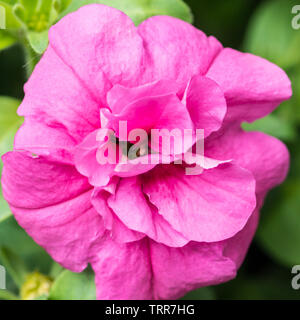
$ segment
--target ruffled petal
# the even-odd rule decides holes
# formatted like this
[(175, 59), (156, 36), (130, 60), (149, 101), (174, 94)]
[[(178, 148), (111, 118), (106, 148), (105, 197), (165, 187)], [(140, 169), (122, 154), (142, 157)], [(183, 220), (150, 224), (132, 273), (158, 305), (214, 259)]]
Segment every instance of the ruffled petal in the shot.
[(158, 212), (169, 222), (172, 227), (186, 237), (187, 239), (202, 242), (212, 242), (221, 241), (231, 237), (237, 233), (244, 227), (256, 206), (255, 187), (255, 181), (251, 173), (233, 164), (227, 163), (219, 166), (213, 169), (205, 170), (199, 175), (186, 175), (184, 169), (177, 165), (167, 166), (158, 166), (150, 172), (143, 176), (143, 191), (149, 196), (149, 200), (158, 208)]
[(68, 269), (79, 272), (86, 268), (88, 263), (95, 253), (94, 246), (101, 241), (104, 231), (102, 220), (100, 216), (93, 208), (90, 201), (91, 191), (86, 179), (79, 175), (75, 169), (71, 166), (58, 164), (41, 157), (37, 158), (20, 152), (11, 152), (3, 156), (4, 168), (3, 166), (2, 181), (3, 195), (8, 202), (17, 221), (38, 244), (45, 248), (54, 259)]
[[(19, 115), (33, 118), (29, 127), (25, 124), (16, 137), (16, 148), (45, 154), (45, 147), (53, 153), (59, 153), (58, 157), (63, 158), (61, 154), (66, 153), (65, 148), (69, 149), (75, 143), (81, 142), (85, 136), (100, 126), (99, 109), (106, 104), (106, 93), (115, 83), (129, 85), (137, 82), (143, 53), (142, 41), (137, 32), (132, 22), (126, 15), (115, 9), (105, 6), (96, 4), (83, 7), (76, 12), (67, 16), (50, 29), (49, 36), (50, 45), (25, 86), (25, 97), (19, 109)], [(49, 138), (49, 133), (55, 130), (60, 131), (60, 142), (55, 149), (55, 138)], [(39, 126), (39, 131), (32, 128)], [(74, 141), (70, 141), (69, 134)]]
[(140, 34), (144, 41), (145, 51), (146, 51), (144, 61), (145, 66), (144, 83), (162, 79), (167, 79), (176, 81), (180, 88), (180, 93), (183, 93), (188, 82), (193, 75), (202, 75), (206, 73), (212, 62), (220, 51), (223, 46), (214, 38), (207, 38), (205, 34), (188, 23), (172, 17), (166, 16), (156, 16), (148, 19), (141, 24), (138, 29)]
[(235, 262), (237, 270), (239, 269), (243, 262), (246, 255), (251, 242), (255, 234), (258, 225), (259, 219), (259, 211), (261, 204), (260, 200), (256, 209), (251, 216), (246, 225), (245, 228), (233, 237), (229, 239), (224, 241), (224, 255), (228, 257)]
[(108, 110), (103, 111), (109, 120), (107, 127), (114, 129), (119, 137), (119, 121), (127, 121), (127, 130), (129, 132), (135, 129), (144, 129), (147, 133), (154, 129), (166, 129), (170, 131), (174, 129), (179, 129), (183, 131), (185, 129), (193, 129), (193, 124), (186, 108), (181, 102), (175, 94), (163, 94), (165, 95), (157, 96), (143, 97), (135, 101), (124, 107), (120, 114), (109, 114)]
[(106, 300), (146, 300), (153, 299), (152, 282), (151, 284), (152, 276), (151, 262), (149, 256), (148, 241), (147, 239), (127, 244), (119, 244), (108, 239), (99, 247), (99, 251), (97, 257), (91, 264), (95, 272), (96, 277), (97, 299)]
[[(30, 78), (24, 87), (25, 93), (25, 97), (18, 110), (18, 115), (26, 117), (33, 117), (32, 121), (39, 122), (40, 129), (44, 131), (43, 135), (31, 129), (28, 143), (33, 145), (35, 150), (47, 146), (53, 150), (53, 145), (50, 138), (46, 139), (48, 128), (60, 130), (62, 133), (64, 141), (69, 134), (77, 144), (88, 134), (100, 126), (99, 106), (90, 93), (78, 78), (74, 74), (71, 68), (65, 64), (50, 45), (33, 72)], [(17, 137), (16, 143), (20, 149), (26, 144), (20, 133)]]
[(192, 242), (181, 248), (172, 248), (152, 242), (150, 248), (150, 254), (152, 266), (153, 278), (153, 289), (156, 299), (176, 299), (181, 297), (190, 291), (198, 288), (212, 285), (216, 285), (233, 279), (245, 256), (252, 240), (258, 223), (258, 210), (255, 210), (248, 221), (245, 227), (240, 232), (230, 239), (221, 242), (213, 243), (202, 243)]
[(72, 138), (64, 127), (57, 127), (46, 124), (34, 117), (26, 117), (23, 124), (16, 134), (14, 142), (14, 150), (27, 151), (39, 155), (47, 156), (48, 159), (56, 160), (62, 163), (73, 164), (74, 149), (76, 145), (76, 141)]
[(226, 116), (226, 121), (246, 121), (250, 122), (267, 115), (275, 109), (281, 102), (290, 98), (292, 93), (290, 80), (282, 69), (270, 62), (264, 59), (254, 55), (240, 52), (230, 48), (226, 48), (220, 52), (214, 61), (206, 75), (208, 77), (212, 79), (219, 84), (223, 91), (227, 100), (228, 112)]
[(223, 93), (219, 86), (213, 81), (208, 78), (201, 76), (194, 76), (191, 80), (188, 86), (186, 93), (186, 104), (192, 120), (196, 129), (204, 129), (204, 137), (208, 136), (213, 132), (218, 130), (221, 126), (225, 115), (227, 110), (226, 101)]
[(205, 152), (207, 156), (219, 159), (234, 159), (237, 164), (246, 169), (252, 172), (256, 182), (256, 192), (263, 195), (272, 188), (283, 182), (287, 174), (289, 167), (289, 152), (286, 146), (279, 140), (260, 132), (244, 132), (241, 128), (233, 127), (221, 135), (216, 137), (212, 137), (207, 140), (205, 146)]
[(153, 278), (152, 282), (155, 299), (178, 299), (190, 291), (200, 287), (214, 285), (231, 280), (236, 276), (236, 264), (229, 258), (225, 256), (223, 252), (224, 248), (224, 244), (220, 243), (200, 243), (192, 242), (182, 248), (171, 248), (151, 241), (150, 250), (150, 254), (152, 266)]
[(108, 198), (108, 205), (115, 213), (119, 218), (129, 229), (144, 233), (146, 235), (156, 241), (171, 246), (184, 246), (189, 241), (182, 235), (173, 229), (171, 225), (158, 213), (156, 208), (149, 202), (143, 193), (140, 178), (134, 177), (130, 178), (121, 179), (118, 185), (115, 195)]
[[(105, 186), (109, 183), (110, 179), (113, 175), (114, 169), (116, 164), (108, 162), (104, 164), (100, 164), (97, 159), (97, 152), (102, 148), (106, 148), (107, 144), (110, 144), (110, 142), (103, 142), (97, 141), (99, 130), (95, 130), (87, 136), (85, 138), (75, 149), (74, 156), (74, 162), (77, 169), (82, 175), (88, 178), (90, 184), (95, 187), (100, 187)], [(113, 145), (110, 146), (114, 147)]]
[(118, 244), (108, 239), (99, 247), (99, 251), (92, 263), (96, 276), (97, 299), (112, 299), (120, 300), (133, 299), (178, 299), (190, 291), (201, 287), (219, 284), (233, 279), (244, 258), (257, 226), (258, 218), (257, 209), (251, 216), (244, 228), (232, 238), (224, 241), (213, 243), (202, 243), (192, 242), (180, 248), (174, 248), (146, 239), (128, 244)]
[(94, 207), (101, 217), (102, 217), (105, 228), (109, 231), (109, 238), (114, 241), (118, 243), (125, 243), (134, 242), (140, 240), (146, 235), (133, 229), (128, 228), (124, 223), (113, 210), (109, 207), (107, 203), (109, 199), (115, 195), (116, 189), (119, 182), (119, 178), (114, 177), (106, 187), (102, 188), (95, 188), (92, 195), (91, 201)]
[[(181, 154), (187, 151), (193, 145), (194, 137), (193, 139), (194, 126), (186, 107), (179, 99), (176, 94), (167, 94), (158, 96), (143, 97), (125, 106), (119, 114), (114, 114), (104, 108), (100, 114), (107, 119), (106, 126), (112, 129), (121, 140), (127, 139), (136, 143), (144, 143), (148, 149), (148, 142), (152, 150), (166, 155), (173, 154)], [(120, 122), (126, 123), (125, 131), (126, 137), (121, 138)], [(190, 135), (189, 142), (183, 141), (184, 134)], [(171, 143), (164, 143), (165, 139), (169, 142)], [(170, 139), (171, 135), (175, 138)], [(138, 141), (134, 140), (139, 137)], [(159, 137), (165, 137), (162, 139)], [(179, 138), (179, 143), (177, 142)]]
[(108, 90), (115, 84), (119, 84), (127, 86), (132, 86), (137, 84), (142, 66), (143, 48), (142, 40), (138, 34), (137, 30), (130, 18), (120, 11), (104, 5), (96, 4), (91, 4), (80, 8), (80, 9), (66, 16), (50, 29), (49, 34), (49, 41), (59, 56), (94, 97), (100, 105), (106, 105), (106, 95)]
[(160, 80), (152, 83), (148, 83), (144, 85), (132, 88), (126, 87), (120, 85), (116, 85), (108, 92), (107, 97), (107, 101), (112, 113), (117, 114), (121, 113), (124, 107), (142, 98), (147, 97), (156, 97), (164, 95), (172, 94), (176, 94), (178, 91), (178, 85), (174, 81)]

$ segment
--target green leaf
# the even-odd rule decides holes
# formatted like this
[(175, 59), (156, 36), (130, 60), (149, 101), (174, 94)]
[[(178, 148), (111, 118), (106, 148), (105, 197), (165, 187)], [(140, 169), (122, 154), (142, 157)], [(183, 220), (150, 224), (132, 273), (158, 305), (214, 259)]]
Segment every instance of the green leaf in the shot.
[[(18, 2), (24, 7), (27, 12), (33, 15), (36, 11), (40, 1), (38, 0), (19, 0)], [(49, 0), (44, 0), (47, 2), (49, 2)]]
[(24, 262), (26, 266), (26, 268), (29, 272), (38, 271), (44, 274), (48, 274), (51, 268), (52, 260), (43, 248), (42, 248), (35, 243), (17, 223), (13, 216), (11, 214), (8, 218), (0, 222), (0, 247), (5, 247), (17, 254)]
[(16, 4), (19, 0), (2, 0), (2, 2), (4, 2), (10, 5), (12, 5)]
[(6, 31), (4, 30), (0, 30), (0, 51), (5, 49), (11, 46), (16, 43), (16, 38), (10, 34)]
[(94, 279), (94, 273), (88, 269), (81, 273), (73, 273), (67, 270), (63, 271), (54, 282), (50, 291), (49, 300), (96, 300), (96, 291)]
[(16, 99), (10, 97), (0, 96), (0, 157), (6, 152), (12, 148), (14, 135), (17, 129), (23, 121), (17, 114), (17, 109), (20, 103), (20, 101)]
[(34, 299), (35, 300), (48, 300), (48, 296), (44, 294), (45, 295), (42, 295)]
[[(65, 8), (69, 1), (52, 0), (45, 0), (41, 1), (37, 0), (20, 0), (20, 2), (14, 5), (13, 10), (14, 14), (22, 21), (24, 28), (23, 32), (25, 35), (32, 50), (40, 56), (46, 49), (48, 45), (48, 30), (53, 23), (57, 20), (59, 12)], [(26, 53), (26, 58), (27, 64), (31, 64), (30, 58)], [(27, 73), (31, 74), (32, 69)]]
[(193, 21), (193, 17), (191, 11), (187, 5), (181, 0), (114, 0), (100, 0), (96, 1), (90, 0), (73, 0), (68, 8), (63, 12), (61, 16), (63, 16), (78, 9), (83, 6), (88, 4), (95, 3), (104, 4), (113, 7), (122, 11), (126, 14), (133, 20), (136, 25), (139, 25), (143, 21), (148, 18), (155, 15), (167, 15), (179, 18), (190, 23)]
[(13, 12), (13, 8), (12, 6), (13, 2), (12, 1), (10, 5), (7, 1), (0, 0), (0, 6), (1, 6), (5, 9), (5, 13), (6, 27), (8, 29), (13, 29), (11, 30), (19, 29), (22, 25), (20, 21), (15, 15)]
[[(5, 153), (10, 150), (12, 150), (14, 137), (15, 133), (22, 123), (23, 119), (17, 115), (17, 109), (20, 103), (20, 101), (16, 99), (9, 97), (0, 96), (0, 157)], [(0, 164), (0, 172), (2, 168), (2, 161)]]
[(57, 263), (53, 261), (49, 274), (50, 277), (54, 279), (58, 277), (64, 270), (64, 268), (60, 265)]
[(250, 23), (245, 39), (245, 50), (263, 57), (277, 64), (283, 68), (288, 68), (300, 63), (300, 57), (299, 53), (300, 49), (300, 34), (298, 30), (294, 30), (291, 25), (291, 21), (293, 17), (291, 10), (293, 3), (297, 5), (297, 1), (276, 0), (272, 1), (263, 2), (262, 6), (256, 11)]
[[(11, 212), (9, 207), (7, 203), (4, 199), (1, 192), (0, 197), (0, 224), (9, 217), (11, 216)], [(0, 191), (1, 191), (1, 187), (0, 186)]]
[(42, 32), (29, 31), (27, 34), (28, 41), (32, 48), (36, 53), (41, 55), (46, 49), (48, 45), (48, 30), (46, 30)]
[(276, 260), (289, 267), (300, 263), (300, 251), (299, 247), (300, 241), (300, 212), (299, 208), (300, 190), (300, 182), (297, 180), (290, 180), (280, 187), (280, 194), (274, 200), (275, 204), (268, 207), (266, 211), (263, 211), (261, 220), (257, 235), (257, 239), (266, 252)]
[[(20, 101), (16, 99), (8, 97), (0, 97), (0, 157), (5, 153), (10, 150), (12, 150), (14, 138), (16, 132), (22, 122), (21, 118), (17, 116), (17, 109), (20, 103)], [(1, 185), (0, 186), (0, 222), (5, 219), (10, 215), (10, 211), (7, 205), (2, 196)], [(0, 174), (2, 170), (2, 161), (0, 161)]]
[(13, 293), (7, 290), (0, 290), (0, 300), (19, 300), (20, 298)]
[(25, 279), (27, 274), (27, 270), (25, 265), (21, 258), (12, 251), (9, 249), (4, 247), (0, 247), (0, 259), (1, 263), (5, 268), (12, 278), (17, 286), (21, 287)]
[(41, 32), (49, 29), (52, 24), (57, 18), (59, 13), (57, 10), (60, 5), (56, 0), (42, 0), (44, 1), (36, 0), (21, 0), (13, 6), (13, 11), (16, 16), (22, 21), (24, 25), (26, 30), (29, 30), (37, 32)]
[(181, 299), (182, 300), (213, 300), (216, 298), (215, 295), (214, 291), (212, 287), (204, 287), (190, 292)]
[[(224, 284), (215, 287), (215, 292), (216, 290), (218, 300), (273, 300), (271, 299), (278, 300), (287, 299), (296, 300), (300, 299), (299, 291), (291, 289), (291, 273), (290, 269), (280, 268), (273, 263), (273, 264), (265, 266), (263, 273), (255, 273), (255, 274), (239, 272), (237, 278)], [(258, 266), (261, 262), (257, 262)]]
[(70, 4), (73, 1), (71, 0), (56, 0), (54, 4), (55, 7), (58, 12), (62, 12), (62, 11), (66, 10), (66, 9)]
[(295, 139), (296, 135), (297, 135), (295, 127), (287, 121), (274, 114), (271, 114), (267, 116), (252, 123), (243, 123), (242, 127), (247, 131), (261, 131), (265, 133), (286, 141), (290, 141), (294, 139)]
[(276, 115), (277, 115), (282, 119), (287, 122), (291, 125), (297, 126), (300, 122), (300, 114), (299, 110), (300, 102), (300, 65), (299, 65), (288, 72), (288, 75), (291, 81), (292, 85), (293, 94), (291, 99), (287, 101), (283, 102), (279, 108), (275, 110)]

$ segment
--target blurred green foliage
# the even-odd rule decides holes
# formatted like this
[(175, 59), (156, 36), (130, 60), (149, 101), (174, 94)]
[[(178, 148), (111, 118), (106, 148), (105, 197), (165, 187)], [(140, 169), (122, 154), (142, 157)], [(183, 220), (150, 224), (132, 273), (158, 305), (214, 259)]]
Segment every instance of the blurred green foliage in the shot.
[[(7, 16), (7, 29), (0, 32), (0, 155), (12, 149), (14, 133), (23, 121), (16, 114), (16, 110), (23, 96), (23, 87), (24, 83), (47, 46), (49, 27), (61, 17), (85, 4), (94, 2), (109, 4), (126, 12), (137, 24), (152, 15), (168, 14), (190, 22), (209, 35), (215, 35), (224, 45), (259, 55), (277, 64), (287, 72), (292, 81), (294, 96), (272, 114), (251, 124), (244, 124), (245, 130), (259, 130), (282, 139), (288, 146), (291, 153), (291, 170), (285, 183), (271, 192), (267, 198), (261, 213), (261, 221), (257, 234), (244, 263), (236, 279), (220, 286), (202, 288), (188, 294), (184, 299), (300, 299), (300, 291), (293, 290), (291, 286), (291, 267), (300, 263), (300, 66), (300, 31), (292, 28), (291, 21), (294, 16), (291, 11), (298, 1), (288, 0), (201, 0), (163, 0), (107, 0), (99, 1), (83, 0), (0, 0), (0, 4), (6, 8)], [(75, 274), (57, 265), (17, 224), (4, 200), (0, 195), (0, 264), (5, 265), (9, 274), (7, 281), (8, 290), (0, 290), (0, 299), (20, 299), (20, 292), (26, 292), (37, 299), (95, 299), (94, 275), (90, 269), (80, 274)], [(51, 289), (45, 290), (50, 283)]]
[(173, 16), (192, 23), (193, 19), (192, 14), (189, 8), (183, 1), (179, 0), (169, 0), (165, 1), (157, 0), (115, 0), (73, 0), (70, 5), (60, 16), (63, 16), (78, 9), (84, 4), (98, 3), (111, 6), (120, 10), (127, 14), (134, 22), (137, 25), (146, 19), (154, 15), (168, 15)]

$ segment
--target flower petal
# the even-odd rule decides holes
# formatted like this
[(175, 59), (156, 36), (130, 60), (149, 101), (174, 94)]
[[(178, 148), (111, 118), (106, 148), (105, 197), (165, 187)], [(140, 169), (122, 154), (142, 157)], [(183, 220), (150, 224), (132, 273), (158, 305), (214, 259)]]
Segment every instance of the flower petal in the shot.
[(135, 85), (139, 76), (142, 64), (143, 50), (142, 40), (138, 34), (136, 29), (130, 18), (120, 11), (104, 5), (96, 4), (91, 4), (80, 8), (80, 9), (66, 16), (50, 29), (49, 36), (49, 41), (57, 53), (73, 72), (89, 90), (101, 106), (106, 105), (106, 93), (114, 84), (129, 85)]
[(109, 183), (110, 179), (113, 175), (115, 164), (105, 163), (107, 164), (100, 164), (97, 160), (97, 152), (101, 147), (105, 148), (106, 143), (111, 143), (109, 142), (103, 142), (97, 141), (97, 137), (99, 130), (95, 130), (87, 136), (85, 138), (76, 148), (74, 154), (74, 162), (78, 171), (84, 176), (88, 178), (89, 182), (92, 186), (99, 187), (105, 186)]
[(153, 279), (152, 281), (156, 299), (176, 299), (181, 297), (190, 291), (198, 288), (217, 284), (225, 282), (234, 278), (238, 269), (243, 261), (254, 235), (258, 222), (258, 210), (255, 210), (248, 221), (245, 227), (233, 237), (222, 242), (210, 243), (201, 243), (191, 242), (182, 248), (171, 248), (152, 242), (150, 246)]
[(172, 227), (186, 237), (187, 239), (202, 242), (214, 242), (224, 240), (233, 236), (243, 228), (255, 208), (256, 203), (255, 190), (255, 181), (251, 173), (233, 164), (227, 163), (219, 166), (213, 169), (205, 170), (199, 175), (186, 175), (184, 169), (178, 165), (168, 166), (158, 166), (148, 173), (143, 176), (143, 191), (149, 196), (149, 200), (158, 208), (158, 212), (169, 222)]
[[(65, 137), (68, 133), (76, 143), (80, 142), (87, 134), (100, 127), (99, 106), (86, 88), (74, 74), (71, 68), (63, 62), (50, 45), (33, 72), (25, 87), (25, 97), (18, 110), (19, 115), (27, 117), (34, 117), (33, 120), (43, 124), (45, 127), (45, 134), (41, 136), (38, 132), (32, 131), (32, 138), (29, 138), (32, 143), (37, 148), (49, 145), (49, 138), (46, 140), (47, 127), (63, 131)], [(20, 148), (25, 141), (21, 141), (20, 133), (16, 142)]]
[[(128, 134), (126, 138), (131, 142), (130, 134), (137, 140), (138, 136), (140, 140), (133, 142), (140, 143), (150, 144), (152, 150), (167, 155), (181, 154), (188, 150), (193, 144), (193, 131), (194, 127), (189, 114), (186, 108), (179, 99), (176, 94), (168, 94), (166, 95), (151, 97), (145, 97), (135, 101), (124, 107), (120, 114), (114, 114), (106, 109), (102, 111), (102, 115), (106, 117), (108, 121), (107, 127), (112, 128), (118, 137), (120, 137), (120, 122), (126, 123), (126, 129)], [(185, 134), (190, 134), (190, 139), (189, 143), (182, 140)], [(173, 135), (174, 139), (170, 139)], [(149, 132), (152, 135), (149, 137)], [(178, 138), (181, 143), (178, 143)]]
[(108, 239), (99, 247), (98, 256), (92, 261), (92, 266), (96, 274), (97, 299), (115, 299), (119, 300), (132, 299), (176, 299), (184, 296), (187, 292), (201, 287), (219, 284), (233, 279), (244, 258), (257, 226), (258, 218), (257, 209), (251, 216), (243, 230), (230, 239), (221, 242), (211, 243), (203, 243), (191, 242), (180, 248), (174, 248), (146, 239), (128, 244), (118, 244)]
[(43, 158), (34, 158), (29, 155), (19, 152), (10, 152), (3, 157), (4, 165), (2, 179), (3, 195), (10, 205), (12, 211), (18, 222), (38, 244), (45, 248), (54, 259), (68, 269), (78, 272), (84, 270), (94, 253), (94, 246), (101, 241), (104, 231), (101, 217), (93, 208), (90, 202), (91, 192), (90, 187), (85, 178), (81, 177), (72, 166), (61, 165)]
[(192, 242), (182, 248), (172, 248), (151, 241), (150, 247), (153, 278), (152, 282), (155, 299), (178, 299), (190, 291), (201, 287), (219, 284), (233, 279), (236, 275), (236, 265), (233, 260), (224, 255), (224, 243), (202, 243)]
[(106, 93), (114, 83), (129, 84), (136, 82), (143, 52), (142, 42), (131, 20), (118, 10), (98, 4), (84, 7), (65, 17), (49, 30), (49, 46), (25, 87), (25, 98), (19, 109), (19, 115), (24, 116), (35, 116), (35, 120), (44, 124), (44, 135), (33, 131), (30, 140), (26, 142), (22, 136), (28, 129), (24, 127), (17, 137), (16, 143), (19, 149), (28, 150), (29, 145), (31, 152), (39, 150), (42, 155), (42, 149), (48, 146), (53, 149), (52, 140), (46, 138), (47, 132), (53, 128), (68, 131), (62, 135), (70, 134), (77, 144), (88, 134), (100, 126), (99, 111), (100, 107), (106, 105)]
[(275, 138), (260, 132), (244, 132), (241, 128), (234, 127), (219, 136), (209, 138), (206, 142), (205, 147), (205, 151), (207, 156), (219, 159), (234, 159), (238, 165), (252, 172), (254, 177), (256, 180), (256, 192), (259, 194), (264, 194), (272, 188), (281, 183), (282, 183), (286, 176), (289, 168), (289, 153), (285, 145), (280, 141)]
[(143, 38), (146, 52), (145, 57), (145, 69), (144, 82), (149, 82), (161, 79), (175, 80), (180, 87), (180, 92), (183, 93), (188, 82), (193, 75), (202, 75), (206, 73), (210, 65), (216, 56), (220, 51), (222, 47), (220, 43), (214, 38), (207, 38), (205, 34), (191, 25), (185, 22), (175, 18), (167, 16), (156, 16), (148, 19), (141, 24), (138, 29), (141, 36)]
[(16, 134), (14, 142), (14, 150), (19, 150), (28, 151), (37, 155), (47, 156), (48, 159), (56, 160), (62, 163), (73, 164), (73, 160), (74, 150), (76, 143), (72, 137), (70, 136), (65, 128), (57, 126), (57, 127), (45, 124), (34, 117), (26, 117), (23, 124)]
[(227, 244), (222, 242), (216, 243), (200, 243), (192, 242), (181, 248), (171, 248), (162, 244), (146, 239), (128, 244), (118, 244), (108, 239), (99, 248), (98, 256), (91, 262), (96, 275), (97, 298), (104, 300), (139, 300), (162, 299), (176, 299), (181, 297), (189, 291), (203, 286), (214, 285), (227, 281), (235, 277), (237, 268), (235, 261), (225, 255), (224, 250)]
[[(167, 95), (144, 97), (139, 99), (124, 107), (120, 114), (111, 114), (108, 126), (109, 128), (113, 128), (119, 136), (119, 121), (127, 121), (127, 130), (129, 132), (135, 129), (143, 129), (148, 133), (152, 129), (166, 129), (170, 131), (174, 129), (193, 129), (193, 124), (186, 108), (175, 94), (165, 94)], [(109, 114), (107, 114), (108, 118)]]
[(73, 166), (63, 164), (59, 164), (48, 160), (44, 157), (33, 157), (29, 153), (12, 151), (7, 153), (3, 157), (4, 166), (2, 176), (3, 193), (7, 200), (12, 206), (21, 208), (36, 209), (60, 203), (68, 200), (91, 189), (91, 187), (86, 179), (79, 174)]
[(148, 83), (144, 85), (132, 88), (126, 87), (120, 85), (116, 85), (108, 92), (107, 97), (107, 102), (113, 114), (119, 114), (124, 108), (124, 107), (133, 102), (145, 97), (156, 97), (172, 93), (175, 94), (178, 92), (178, 86), (174, 81), (160, 80), (152, 83)]
[(260, 204), (259, 203), (256, 209), (251, 216), (246, 225), (240, 232), (233, 237), (229, 239), (224, 241), (224, 255), (228, 257), (235, 262), (237, 270), (240, 267), (245, 257), (258, 225)]
[(132, 178), (125, 178), (120, 180), (115, 195), (108, 198), (108, 205), (115, 213), (119, 218), (129, 229), (144, 233), (155, 241), (171, 246), (184, 246), (188, 241), (181, 234), (174, 230), (168, 222), (158, 213), (156, 208), (148, 201), (142, 191), (140, 178), (134, 177)]
[(97, 299), (108, 300), (147, 300), (153, 298), (152, 286), (151, 281), (152, 277), (151, 262), (149, 258), (148, 241), (147, 239), (127, 244), (119, 244), (108, 239), (99, 248), (98, 257), (92, 262), (92, 266), (95, 272), (96, 277)]
[(290, 80), (282, 69), (266, 60), (251, 54), (239, 52), (230, 48), (226, 48), (220, 52), (214, 61), (206, 75), (208, 77), (212, 79), (219, 84), (223, 91), (227, 100), (228, 112), (226, 118), (227, 121), (253, 121), (266, 115), (273, 111), (281, 102), (290, 98), (292, 93)]
[(186, 98), (186, 105), (196, 129), (204, 129), (204, 137), (209, 136), (213, 131), (217, 131), (221, 126), (225, 115), (227, 110), (226, 101), (223, 93), (219, 86), (215, 82), (208, 78), (201, 76), (194, 76), (191, 80), (187, 89)]
[(115, 168), (114, 173), (116, 175), (120, 177), (129, 177), (136, 176), (142, 174), (151, 170), (158, 164), (162, 162), (164, 158), (163, 155), (157, 154), (149, 154), (151, 155), (147, 155), (131, 160), (127, 160), (123, 162), (118, 163)]
[(101, 217), (102, 217), (105, 228), (110, 231), (110, 239), (119, 243), (125, 243), (137, 241), (145, 237), (143, 233), (138, 232), (133, 229), (129, 229), (110, 207), (108, 206), (107, 202), (110, 197), (115, 194), (115, 190), (119, 182), (119, 178), (114, 177), (106, 187), (102, 188), (96, 188), (93, 192), (91, 201), (94, 207)]

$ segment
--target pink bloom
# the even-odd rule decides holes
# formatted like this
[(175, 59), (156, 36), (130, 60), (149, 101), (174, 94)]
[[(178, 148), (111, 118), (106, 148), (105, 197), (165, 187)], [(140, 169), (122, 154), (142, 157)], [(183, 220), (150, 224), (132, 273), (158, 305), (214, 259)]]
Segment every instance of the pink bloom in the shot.
[[(270, 113), (283, 101), (291, 96), (290, 81), (282, 70), (264, 59), (224, 47), (213, 37), (209, 37), (185, 22), (166, 16), (151, 17), (136, 28), (128, 17), (120, 11), (101, 5), (88, 5), (65, 17), (51, 29), (49, 34), (50, 44), (25, 87), (25, 98), (17, 113), (26, 119), (16, 136), (14, 150), (3, 157), (4, 165), (2, 179), (3, 193), (19, 223), (37, 243), (44, 247), (55, 260), (72, 271), (81, 272), (90, 262), (96, 274), (97, 298), (102, 299), (173, 299), (201, 286), (215, 285), (234, 278), (244, 258), (257, 226), (259, 210), (268, 191), (283, 181), (287, 173), (290, 157), (285, 146), (274, 138), (258, 132), (245, 133), (240, 127), (241, 121), (253, 121)], [(124, 167), (111, 164), (99, 165), (96, 152), (104, 146), (96, 138), (99, 128), (116, 129), (120, 120), (128, 121), (128, 129), (141, 128), (148, 130), (155, 128), (204, 129), (206, 159), (203, 174), (187, 176), (183, 166), (174, 164), (138, 165), (131, 163)]]

